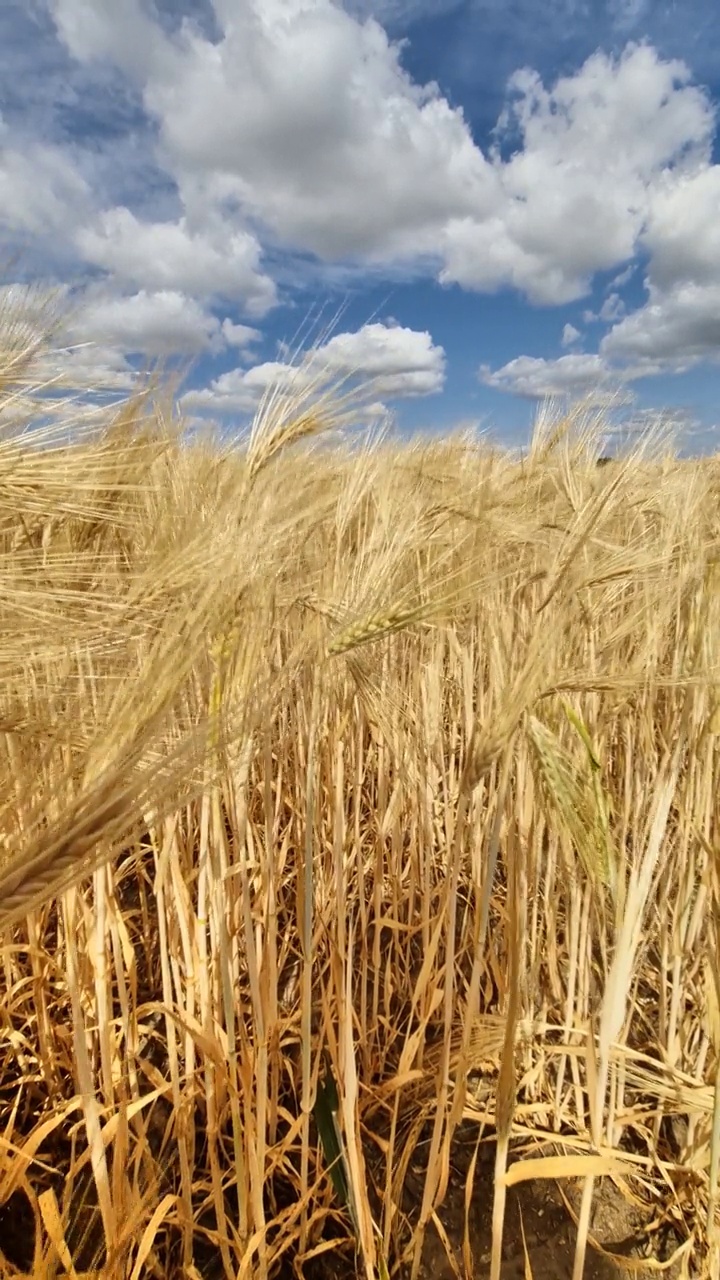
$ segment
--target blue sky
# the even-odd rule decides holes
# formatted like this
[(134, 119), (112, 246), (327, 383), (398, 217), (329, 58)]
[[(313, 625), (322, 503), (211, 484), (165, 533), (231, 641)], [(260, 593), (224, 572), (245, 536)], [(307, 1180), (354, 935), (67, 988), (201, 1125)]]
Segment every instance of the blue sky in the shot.
[(632, 422), (666, 411), (688, 424), (686, 452), (715, 451), (720, 437), (720, 9), (700, 0), (270, 0), (6, 0), (0, 10), (0, 227), (4, 289), (39, 280), (57, 286), (72, 308), (55, 362), (72, 386), (126, 392), (138, 368), (157, 357), (194, 363), (180, 404), (190, 419), (211, 418), (232, 432), (248, 421), (265, 387), (287, 378), (287, 345), (302, 330), (312, 340), (335, 318), (316, 356), (324, 368), (374, 379), (373, 395), (405, 432), (477, 424), (510, 446), (524, 443), (543, 397), (618, 393)]

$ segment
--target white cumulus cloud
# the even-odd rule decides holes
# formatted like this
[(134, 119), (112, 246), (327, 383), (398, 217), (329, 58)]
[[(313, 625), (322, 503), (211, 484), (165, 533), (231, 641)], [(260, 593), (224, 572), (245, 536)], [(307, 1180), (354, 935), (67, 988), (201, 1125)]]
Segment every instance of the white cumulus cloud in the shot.
[(668, 293), (656, 294), (651, 289), (651, 300), (643, 307), (626, 317), (613, 327), (600, 343), (600, 353), (607, 359), (636, 360), (639, 368), (646, 367), (651, 371), (684, 372), (702, 360), (720, 361), (720, 280), (703, 284), (691, 281), (677, 286)]
[[(655, 189), (670, 166), (707, 165), (714, 121), (707, 95), (690, 83), (689, 70), (678, 60), (662, 60), (650, 46), (629, 44), (619, 59), (597, 52), (575, 73), (546, 88), (535, 71), (521, 68), (509, 81), (510, 100), (498, 123), (495, 146), (488, 158), (476, 143), (461, 110), (451, 106), (435, 84), (416, 85), (400, 63), (400, 49), (374, 19), (361, 20), (327, 0), (224, 0), (213, 7), (224, 34), (214, 43), (188, 22), (171, 38), (134, 1), (124, 6), (75, 0), (53, 0), (58, 31), (77, 58), (114, 58), (140, 88), (147, 113), (158, 123), (162, 160), (176, 181), (186, 212), (196, 222), (221, 217), (234, 227), (260, 226), (273, 241), (328, 261), (347, 259), (392, 262), (409, 258), (434, 260), (442, 281), (488, 292), (510, 284), (538, 303), (560, 304), (584, 296), (594, 274), (632, 257), (651, 209)], [(523, 143), (507, 161), (501, 157), (501, 141), (514, 130)], [(114, 239), (132, 231), (115, 216)], [(175, 234), (175, 256), (185, 256), (180, 227)], [(97, 233), (84, 242), (97, 255)]]
[(213, 349), (220, 350), (224, 347), (221, 324), (216, 316), (205, 310), (193, 299), (176, 290), (163, 290), (156, 292), (141, 290), (133, 295), (120, 297), (110, 295), (89, 300), (80, 309), (70, 326), (70, 333), (79, 341), (95, 341), (117, 347), (127, 354), (145, 354), (153, 356), (190, 355)]
[(581, 337), (581, 333), (576, 327), (569, 323), (566, 323), (563, 329), (561, 340), (561, 345), (564, 347), (570, 346), (577, 342)]
[(445, 376), (445, 352), (434, 344), (430, 334), (395, 325), (390, 327), (374, 322), (357, 331), (337, 334), (315, 349), (311, 357), (301, 367), (280, 361), (268, 361), (245, 370), (238, 368), (223, 373), (207, 387), (187, 392), (182, 400), (183, 409), (221, 412), (253, 410), (267, 388), (293, 386), (299, 390), (307, 388), (320, 373), (372, 382), (373, 393), (388, 398), (402, 398), (432, 394), (442, 390)]
[(0, 227), (16, 232), (29, 232), (38, 237), (65, 234), (77, 219), (86, 217), (91, 206), (91, 194), (87, 183), (78, 170), (71, 156), (55, 145), (46, 144), (36, 139), (16, 137), (0, 116)]
[(497, 390), (510, 392), (521, 397), (531, 399), (567, 394), (580, 395), (602, 385), (607, 379), (607, 370), (604, 362), (598, 354), (577, 354), (565, 355), (554, 360), (525, 356), (515, 358), (494, 372), (486, 365), (480, 365), (479, 376), (482, 383)]
[[(685, 62), (664, 58), (648, 43), (629, 43), (618, 57), (598, 50), (575, 71), (547, 83), (528, 66), (514, 72), (492, 146), (483, 150), (463, 112), (434, 83), (418, 84), (403, 64), (403, 49), (370, 14), (440, 10), (447, 0), (347, 0), (213, 0), (214, 34), (187, 18), (163, 25), (154, 6), (141, 0), (47, 0), (57, 39), (77, 65), (113, 68), (144, 128), (142, 147), (152, 154), (162, 213), (114, 193), (101, 199), (87, 182), (93, 166), (77, 140), (63, 148), (32, 135), (30, 124), (0, 127), (0, 226), (72, 246), (81, 271), (104, 272), (104, 295), (89, 294), (84, 315), (99, 341), (127, 354), (219, 353), (232, 346), (247, 355), (242, 321), (264, 318), (279, 299), (279, 283), (317, 271), (432, 274), (444, 284), (487, 293), (513, 287), (534, 304), (559, 306), (586, 297), (598, 272), (618, 272), (599, 311), (585, 317), (611, 326), (595, 355), (575, 353), (550, 362), (524, 356), (482, 376), (488, 384), (527, 395), (536, 383), (580, 384), (589, 375), (630, 378), (717, 359), (720, 349), (716, 320), (720, 266), (720, 166), (711, 164), (715, 116), (708, 92), (695, 85)], [(344, 370), (353, 350), (389, 395), (430, 395), (444, 380), (429, 334), (425, 351), (400, 350), (389, 326), (367, 326), (357, 335), (336, 335), (324, 353)], [(205, 394), (251, 399), (268, 363), (222, 375)], [(621, 293), (639, 250), (647, 256), (647, 302), (629, 314)], [(617, 0), (619, 27), (641, 19), (639, 0)], [(578, 341), (566, 325), (562, 345)]]
[(262, 315), (275, 303), (275, 288), (271, 280), (259, 271), (260, 247), (255, 237), (243, 229), (232, 229), (220, 219), (211, 220), (201, 230), (191, 231), (185, 216), (174, 222), (150, 223), (140, 221), (128, 208), (116, 208), (102, 212), (94, 225), (80, 228), (76, 241), (84, 260), (112, 273), (116, 279), (149, 289), (181, 291), (198, 298), (209, 298), (213, 295), (227, 299), (243, 299), (249, 314)]

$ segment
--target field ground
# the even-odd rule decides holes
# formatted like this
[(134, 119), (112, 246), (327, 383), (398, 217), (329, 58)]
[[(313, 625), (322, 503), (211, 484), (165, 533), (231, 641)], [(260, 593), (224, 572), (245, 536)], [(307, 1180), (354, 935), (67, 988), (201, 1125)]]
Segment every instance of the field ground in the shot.
[[(501, 1280), (527, 1280), (530, 1273), (535, 1280), (571, 1280), (575, 1247), (575, 1225), (557, 1185), (551, 1182), (536, 1182), (511, 1189), (508, 1197)], [(643, 1234), (646, 1218), (633, 1210), (611, 1182), (605, 1181), (596, 1195), (591, 1229), (593, 1236), (609, 1252), (637, 1265), (631, 1273), (639, 1280), (645, 1280), (657, 1273), (642, 1266)], [(439, 1216), (454, 1248), (457, 1271), (448, 1260), (446, 1249), (435, 1232), (431, 1232), (426, 1242), (421, 1280), (453, 1280), (464, 1272), (462, 1252), (465, 1227), (465, 1170), (460, 1166)], [(492, 1233), (493, 1156), (491, 1151), (478, 1172), (474, 1186), (470, 1219), (470, 1236), (475, 1280), (481, 1280), (489, 1274)], [(592, 1249), (587, 1258), (584, 1273), (585, 1280), (615, 1280), (629, 1271)], [(564, 1192), (577, 1213), (578, 1195), (566, 1187)], [(663, 1272), (671, 1280), (679, 1275), (679, 1264)], [(670, 1256), (669, 1241), (662, 1254)], [(526, 1271), (526, 1248), (530, 1271)]]

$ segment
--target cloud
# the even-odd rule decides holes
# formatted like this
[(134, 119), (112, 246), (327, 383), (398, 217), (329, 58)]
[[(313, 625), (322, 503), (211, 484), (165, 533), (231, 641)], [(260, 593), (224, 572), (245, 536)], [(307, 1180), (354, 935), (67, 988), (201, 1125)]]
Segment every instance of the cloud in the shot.
[(45, 373), (47, 377), (60, 379), (58, 385), (67, 390), (90, 392), (94, 394), (111, 392), (121, 394), (131, 391), (137, 382), (137, 372), (120, 349), (111, 345), (93, 342), (50, 351), (38, 365), (38, 377)]
[(185, 216), (174, 222), (150, 223), (140, 221), (128, 208), (118, 207), (101, 213), (94, 225), (80, 228), (75, 241), (85, 261), (108, 271), (119, 281), (154, 290), (179, 290), (199, 299), (215, 296), (226, 299), (242, 299), (249, 314), (263, 316), (276, 301), (275, 285), (259, 271), (260, 247), (256, 238), (247, 231), (232, 229), (216, 217), (199, 231), (191, 231)]
[(561, 345), (564, 347), (572, 345), (580, 339), (581, 335), (580, 331), (573, 326), (572, 324), (566, 323), (563, 329), (561, 340)]
[(66, 287), (47, 288), (35, 282), (31, 284), (15, 282), (0, 285), (0, 315), (4, 347), (10, 351), (36, 350), (43, 346), (62, 323), (68, 292)]
[[(36, 150), (38, 144), (62, 160), (74, 180), (85, 184), (87, 199), (81, 210), (73, 206), (53, 230), (64, 238), (98, 208), (131, 202), (136, 211), (166, 202), (172, 179), (153, 162), (153, 139), (138, 91), (130, 84), (126, 76), (113, 62), (78, 63), (59, 40), (46, 0), (6, 0), (0, 7), (0, 81), (3, 85), (2, 109), (6, 130), (0, 151), (9, 147), (27, 159), (34, 170), (38, 165)], [(44, 203), (42, 188), (38, 182), (37, 198)]]
[[(214, 216), (235, 227), (259, 226), (274, 243), (327, 262), (346, 259), (391, 263), (406, 259), (434, 261), (441, 281), (487, 292), (511, 285), (539, 304), (562, 304), (585, 295), (593, 275), (633, 256), (649, 209), (653, 188), (668, 167), (708, 160), (713, 124), (709, 102), (680, 61), (664, 61), (647, 45), (629, 45), (619, 59), (596, 52), (575, 75), (562, 77), (549, 90), (531, 69), (515, 71), (489, 159), (477, 146), (461, 110), (451, 106), (435, 84), (416, 85), (400, 63), (401, 49), (372, 17), (362, 21), (326, 0), (216, 0), (214, 10), (223, 35), (214, 43), (187, 22), (171, 37), (147, 16), (136, 0), (126, 5), (87, 4), (87, 0), (53, 0), (59, 33), (77, 59), (113, 58), (141, 90), (145, 108), (158, 126), (161, 156), (176, 181), (187, 216), (197, 225)], [(519, 133), (522, 146), (505, 161), (501, 155), (503, 142)]]
[(655, 191), (641, 242), (650, 255), (648, 277), (650, 284), (659, 290), (671, 291), (680, 283), (720, 283), (720, 165), (709, 167), (698, 167), (697, 171), (677, 180), (668, 179)]
[(290, 367), (280, 362), (265, 362), (248, 370), (234, 368), (214, 378), (209, 386), (188, 391), (180, 397), (179, 405), (183, 412), (192, 411), (202, 412), (211, 411), (218, 414), (233, 412), (250, 412), (259, 404), (265, 392), (273, 385), (285, 391), (293, 386), (300, 392), (307, 388), (309, 381), (301, 369), (291, 372)]
[(327, 0), (264, 0), (218, 7), (226, 21), (224, 38), (217, 46), (190, 35), (158, 62), (144, 89), (145, 106), (159, 124), (161, 144), (189, 209), (235, 203), (243, 215), (259, 220), (277, 241), (325, 260), (360, 257), (383, 261), (437, 251), (437, 235), (451, 211), (470, 214), (491, 206), (497, 184), (490, 165), (475, 145), (462, 113), (450, 107), (435, 85), (416, 86), (400, 65), (399, 49), (373, 19), (361, 24)]
[(632, 362), (638, 377), (661, 372), (684, 373), (702, 361), (717, 363), (720, 359), (720, 228), (716, 211), (720, 205), (720, 167), (699, 165), (680, 175), (665, 174), (653, 192), (640, 244), (650, 254), (646, 282), (648, 302), (627, 316), (618, 294), (611, 292), (600, 310), (599, 319), (617, 321), (600, 342), (600, 355), (607, 361)]
[(225, 319), (221, 321), (193, 300), (173, 290), (117, 296), (103, 284), (72, 290), (67, 286), (15, 283), (0, 286), (0, 313), (3, 338), (10, 351), (32, 348), (42, 353), (33, 366), (35, 382), (61, 377), (63, 386), (99, 391), (130, 390), (137, 380), (137, 371), (127, 356), (153, 356), (192, 355), (208, 351), (215, 354), (232, 347), (246, 357), (262, 335), (257, 329)]
[[(500, 214), (480, 222), (476, 217), (451, 221), (446, 231), (446, 263), (440, 279), (490, 290), (511, 282), (537, 303), (558, 304), (573, 301), (587, 293), (593, 275), (633, 256), (656, 188), (672, 164), (685, 169), (708, 161), (714, 120), (707, 96), (687, 83), (690, 74), (681, 62), (662, 62), (652, 48), (630, 44), (618, 60), (597, 52), (575, 75), (559, 79), (549, 92), (536, 73), (526, 68), (512, 75), (509, 88), (516, 96), (500, 117), (493, 156), (505, 197)], [(523, 145), (504, 163), (501, 158), (502, 140), (518, 131)]]
[(318, 350), (318, 361), (338, 373), (358, 374), (372, 380), (379, 395), (403, 397), (434, 394), (442, 390), (445, 377), (445, 353), (443, 348), (434, 344), (429, 331), (421, 332), (397, 325), (387, 326), (380, 323), (369, 323), (355, 333), (337, 334)]
[(494, 389), (515, 394), (523, 398), (532, 399), (565, 394), (580, 395), (608, 382), (608, 370), (602, 358), (595, 354), (578, 354), (565, 355), (555, 360), (523, 356), (517, 357), (493, 372), (487, 364), (481, 365), (479, 372), (480, 381), (485, 385)]
[(631, 278), (637, 269), (637, 263), (630, 263), (627, 267), (613, 278), (606, 287), (608, 291), (620, 290)]
[(225, 347), (221, 324), (217, 317), (205, 310), (193, 299), (177, 290), (148, 291), (143, 289), (131, 296), (117, 297), (112, 295), (89, 298), (80, 307), (78, 315), (70, 323), (69, 332), (78, 341), (92, 341), (115, 346), (127, 354), (143, 354), (154, 356), (189, 355), (211, 350), (219, 351)]
[(414, 22), (427, 18), (437, 18), (451, 13), (461, 7), (466, 0), (342, 0), (342, 7), (352, 16), (361, 20), (374, 18), (385, 27), (405, 27)]
[[(0, 285), (0, 324), (6, 353), (27, 353), (30, 357), (29, 365), (20, 376), (25, 391), (19, 395), (17, 386), (2, 407), (3, 417), (27, 421), (27, 398), (47, 406), (67, 405), (76, 393), (106, 398), (108, 394), (123, 395), (132, 390), (137, 381), (137, 372), (120, 349), (109, 344), (93, 342), (68, 342), (73, 321), (68, 322), (72, 300), (70, 290), (63, 286), (53, 288), (37, 283), (16, 283)], [(88, 400), (87, 407), (92, 411), (92, 405)], [(76, 418), (80, 409), (74, 408)]]
[[(513, 287), (536, 305), (560, 305), (586, 297), (597, 272), (619, 270), (599, 311), (584, 316), (613, 326), (595, 357), (576, 354), (540, 364), (525, 356), (486, 376), (505, 386), (580, 379), (592, 359), (603, 376), (640, 376), (713, 358), (719, 347), (712, 317), (720, 256), (720, 167), (710, 164), (715, 119), (708, 93), (694, 85), (683, 61), (663, 59), (650, 44), (628, 44), (619, 57), (597, 51), (574, 73), (547, 83), (528, 66), (513, 73), (491, 147), (483, 153), (462, 110), (452, 105), (435, 83), (418, 84), (403, 64), (404, 50), (381, 26), (449, 11), (451, 0), (249, 0), (213, 0), (213, 26), (141, 0), (46, 0), (61, 58), (47, 55), (48, 19), (37, 25), (56, 98), (64, 75), (74, 76), (63, 109), (90, 132), (62, 132), (49, 90), (28, 89), (41, 120), (59, 131), (45, 142), (16, 109), (12, 124), (0, 122), (0, 225), (75, 254), (76, 278), (105, 278), (86, 298), (85, 322), (98, 324), (95, 338), (126, 355), (219, 353), (234, 345), (243, 355), (251, 345), (235, 320), (263, 318), (279, 300), (278, 283), (289, 289), (321, 270), (337, 281), (414, 272), (481, 293)], [(360, 362), (386, 381), (388, 395), (430, 394), (445, 375), (424, 362), (404, 364), (387, 337), (365, 326)], [(620, 293), (639, 250), (647, 255), (648, 304), (628, 317)], [(642, 20), (642, 0), (612, 0), (615, 29), (625, 30)], [(207, 394), (252, 398), (259, 365), (229, 374), (242, 380)], [(584, 8), (559, 0), (551, 4), (553, 23)], [(351, 335), (340, 335), (348, 350), (328, 344), (325, 358), (350, 359)], [(497, 12), (495, 0), (473, 0), (474, 12)], [(100, 125), (103, 75), (112, 98)], [(573, 325), (563, 330), (563, 347), (579, 341)]]
[(187, 392), (181, 399), (182, 408), (192, 410), (211, 410), (216, 412), (249, 411), (256, 407), (265, 391), (272, 387), (294, 387), (300, 392), (310, 387), (318, 375), (327, 373), (336, 378), (348, 377), (372, 382), (373, 393), (388, 398), (403, 398), (429, 395), (443, 390), (445, 374), (445, 352), (434, 344), (429, 333), (375, 323), (366, 325), (355, 333), (340, 333), (316, 348), (311, 357), (301, 367), (278, 361), (266, 362), (246, 370), (232, 369), (213, 380), (209, 387)]
[(633, 360), (638, 370), (646, 369), (650, 372), (685, 372), (704, 359), (720, 363), (720, 280), (703, 285), (693, 282), (676, 286), (670, 293), (660, 294), (651, 289), (651, 298), (647, 305), (628, 316), (613, 327), (600, 343), (602, 357), (613, 360)]
[(636, 27), (640, 21), (647, 16), (649, 0), (609, 0), (608, 9), (614, 25), (619, 31), (624, 32)]
[(133, 78), (142, 78), (151, 72), (165, 45), (160, 27), (146, 14), (139, 0), (123, 0), (123, 5), (115, 5), (112, 0), (49, 0), (49, 8), (61, 40), (79, 61), (105, 60), (114, 62)]
[(552, 395), (584, 395), (590, 390), (625, 388), (634, 381), (664, 374), (681, 374), (689, 371), (703, 359), (717, 360), (720, 349), (720, 325), (717, 308), (713, 311), (710, 298), (694, 299), (702, 302), (704, 309), (693, 307), (693, 299), (685, 297), (685, 306), (679, 305), (674, 314), (667, 307), (642, 309), (610, 331), (602, 341), (598, 353), (576, 353), (552, 359), (520, 355), (494, 371), (486, 362), (479, 367), (478, 376), (482, 384), (497, 390), (531, 399)]
[(259, 330), (243, 324), (235, 324), (227, 318), (222, 322), (221, 330), (227, 346), (244, 349), (259, 341), (262, 336)]
[(626, 309), (625, 304), (617, 292), (611, 292), (603, 302), (597, 314), (587, 309), (583, 314), (584, 323), (591, 323), (596, 321), (611, 322), (620, 318), (625, 314)]
[(26, 232), (41, 238), (65, 232), (73, 222), (87, 215), (90, 204), (90, 189), (69, 155), (58, 147), (27, 138), (13, 137), (11, 130), (0, 117), (0, 225), (14, 233)]

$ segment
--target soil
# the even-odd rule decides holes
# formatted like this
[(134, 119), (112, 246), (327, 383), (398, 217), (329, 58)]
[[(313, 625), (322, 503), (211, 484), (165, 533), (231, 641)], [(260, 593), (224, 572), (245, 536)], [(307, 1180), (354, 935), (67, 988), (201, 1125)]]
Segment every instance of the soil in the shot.
[[(449, 1188), (438, 1215), (450, 1247), (452, 1262), (432, 1222), (426, 1233), (419, 1280), (488, 1280), (491, 1254), (494, 1147), (489, 1141), (480, 1146), (474, 1175), (469, 1228), (472, 1270), (465, 1272), (463, 1256), (465, 1181), (475, 1147), (475, 1126), (465, 1135), (462, 1125), (455, 1136)], [(571, 1280), (575, 1248), (575, 1225), (556, 1183), (540, 1179), (508, 1189), (506, 1206), (501, 1280)], [(657, 1275), (643, 1261), (665, 1262), (681, 1242), (672, 1235), (660, 1240), (656, 1234), (649, 1243), (644, 1229), (646, 1222), (607, 1178), (596, 1183), (590, 1232), (606, 1251), (622, 1258), (622, 1267), (588, 1246), (582, 1280), (618, 1280), (622, 1276), (645, 1280)], [(0, 1256), (26, 1272), (32, 1267), (33, 1217), (24, 1193), (18, 1190), (0, 1210)], [(363, 1274), (346, 1250), (328, 1253), (303, 1267), (304, 1280), (346, 1280)], [(416, 1222), (422, 1198), (424, 1176), (420, 1146), (417, 1165), (408, 1170), (402, 1208), (411, 1220)], [(207, 1259), (196, 1258), (203, 1280), (221, 1280), (224, 1271), (217, 1249)], [(578, 1183), (562, 1187), (574, 1213), (578, 1213), (581, 1190)], [(297, 1272), (288, 1259), (280, 1273), (284, 1280), (297, 1280)], [(678, 1280), (680, 1272), (678, 1263), (663, 1272), (668, 1280)], [(397, 1280), (408, 1280), (409, 1266), (401, 1272)]]
[[(509, 1188), (506, 1202), (501, 1280), (571, 1280), (574, 1266), (576, 1228), (568, 1203), (577, 1218), (583, 1188), (579, 1181), (563, 1183), (563, 1196), (555, 1182), (540, 1179)], [(454, 1138), (449, 1188), (438, 1213), (452, 1259), (432, 1222), (426, 1231), (419, 1280), (489, 1280), (492, 1237), (493, 1186), (495, 1150), (491, 1140), (480, 1145), (474, 1174), (469, 1221), (471, 1271), (466, 1271), (463, 1258), (465, 1182), (475, 1148), (476, 1125), (460, 1126)], [(591, 1235), (605, 1253), (588, 1244), (582, 1280), (617, 1280), (621, 1277), (645, 1280), (657, 1276), (657, 1262), (667, 1264), (681, 1243), (673, 1231), (647, 1236), (648, 1218), (631, 1206), (608, 1177), (596, 1182), (590, 1226)], [(355, 1269), (346, 1254), (327, 1254), (302, 1270), (303, 1280), (347, 1280), (365, 1275), (358, 1261)], [(420, 1148), (416, 1167), (411, 1166), (407, 1174), (402, 1207), (411, 1222), (417, 1222), (422, 1199), (425, 1170)], [(669, 1280), (679, 1280), (681, 1263), (675, 1262), (661, 1272)], [(411, 1269), (409, 1263), (397, 1274), (397, 1280), (408, 1280)]]
[[(555, 1182), (539, 1180), (508, 1189), (505, 1214), (502, 1280), (571, 1280), (575, 1253), (575, 1225)], [(665, 1260), (677, 1247), (677, 1239), (661, 1242), (654, 1238), (650, 1249), (643, 1229), (646, 1222), (626, 1201), (609, 1178), (596, 1183), (590, 1233), (607, 1252), (623, 1258), (620, 1266), (588, 1245), (584, 1269), (584, 1280), (614, 1280), (629, 1275), (641, 1280), (658, 1273), (643, 1265), (643, 1259)], [(464, 1153), (460, 1143), (448, 1192), (438, 1215), (451, 1245), (455, 1266), (450, 1261), (442, 1241), (432, 1226), (428, 1229), (420, 1274), (422, 1280), (469, 1280), (464, 1270), (463, 1253), (465, 1178), (473, 1148)], [(492, 1194), (494, 1147), (487, 1145), (479, 1154), (474, 1178), (469, 1231), (473, 1265), (472, 1280), (488, 1280), (492, 1234)], [(579, 1209), (581, 1190), (578, 1184), (562, 1188), (576, 1215)], [(680, 1266), (673, 1266), (663, 1273), (670, 1280), (677, 1280)], [(410, 1174), (407, 1187), (411, 1194), (415, 1191)]]

